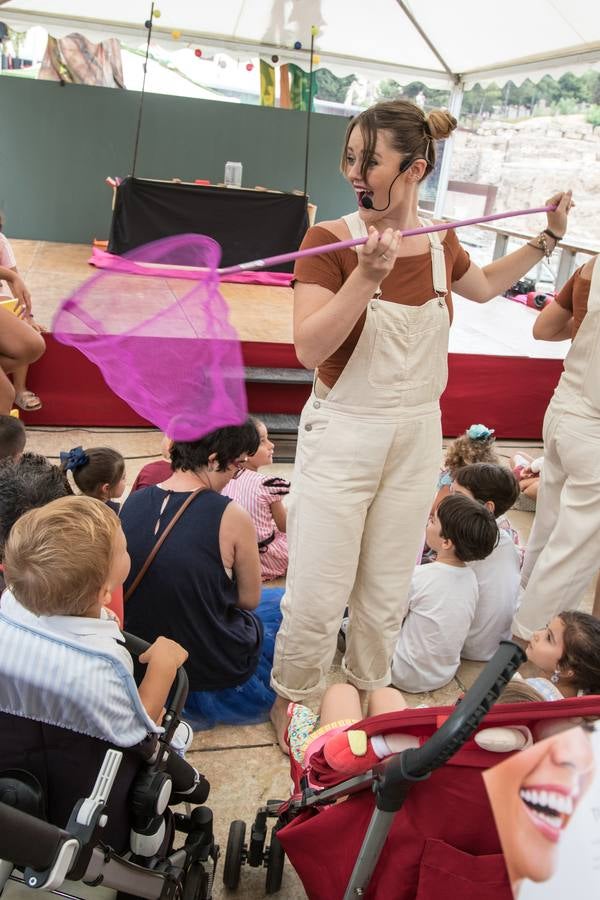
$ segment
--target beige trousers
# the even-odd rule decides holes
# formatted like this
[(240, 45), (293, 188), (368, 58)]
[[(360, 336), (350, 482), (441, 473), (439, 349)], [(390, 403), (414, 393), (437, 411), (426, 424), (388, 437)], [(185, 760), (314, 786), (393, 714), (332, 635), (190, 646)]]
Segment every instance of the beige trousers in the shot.
[[(314, 390), (302, 413), (288, 516), (289, 567), (282, 606), (283, 620), (277, 637), (271, 683), (279, 695), (297, 701), (321, 689), (336, 650), (336, 639), (346, 605), (350, 616), (343, 668), (349, 682), (366, 691), (389, 684), (392, 653), (405, 613), (410, 582), (434, 493), (441, 457), (441, 434), (439, 398), (447, 379), (448, 311), (445, 302), (446, 276), (443, 250), (437, 235), (430, 235), (433, 281), (437, 296), (418, 308), (373, 298), (368, 304), (365, 324), (356, 348), (338, 381), (327, 395)], [(347, 222), (352, 236), (356, 234), (356, 221)]]
[(544, 464), (537, 501), (535, 519), (524, 562), (521, 581), (521, 603), (513, 622), (513, 633), (528, 641), (534, 631), (545, 626), (551, 618), (561, 611), (577, 607), (588, 584), (600, 567), (600, 264), (597, 257), (594, 267), (586, 315), (565, 360), (565, 369), (544, 419)]

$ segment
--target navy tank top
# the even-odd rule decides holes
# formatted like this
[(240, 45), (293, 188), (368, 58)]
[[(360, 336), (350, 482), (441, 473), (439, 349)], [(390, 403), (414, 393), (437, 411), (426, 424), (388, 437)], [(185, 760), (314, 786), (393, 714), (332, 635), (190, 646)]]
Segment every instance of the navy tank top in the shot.
[[(238, 608), (237, 586), (224, 569), (219, 548), (219, 531), (222, 517), (230, 499), (208, 489), (200, 493), (190, 504), (167, 537), (138, 587), (125, 605), (125, 629), (151, 643), (161, 634), (178, 642), (189, 652), (189, 658), (185, 666), (192, 691), (225, 689), (243, 684), (254, 672), (258, 664), (263, 635), (261, 622), (252, 612)], [(189, 492), (170, 492), (153, 485), (130, 495), (123, 506), (120, 517), (132, 563), (125, 589), (131, 584), (157, 540), (188, 496)], [(160, 528), (155, 534), (155, 527), (160, 515)], [(160, 511), (167, 496), (168, 500), (161, 516)]]

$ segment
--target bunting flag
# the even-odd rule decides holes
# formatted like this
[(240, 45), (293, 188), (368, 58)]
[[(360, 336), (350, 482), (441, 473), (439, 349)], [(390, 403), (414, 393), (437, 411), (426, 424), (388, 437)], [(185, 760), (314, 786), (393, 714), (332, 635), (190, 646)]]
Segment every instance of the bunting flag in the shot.
[[(291, 86), (290, 90), (291, 100), (291, 105), (293, 109), (303, 111), (308, 111), (309, 98), (310, 94), (310, 74), (293, 63), (289, 63), (288, 66), (291, 77)], [(312, 108), (314, 111), (314, 86), (313, 84), (312, 101)]]
[(260, 99), (261, 105), (273, 107), (275, 104), (275, 72), (274, 67), (261, 58), (260, 60)]
[(292, 109), (292, 105), (290, 93), (290, 77), (288, 64), (284, 64), (279, 67), (280, 83), (280, 108)]

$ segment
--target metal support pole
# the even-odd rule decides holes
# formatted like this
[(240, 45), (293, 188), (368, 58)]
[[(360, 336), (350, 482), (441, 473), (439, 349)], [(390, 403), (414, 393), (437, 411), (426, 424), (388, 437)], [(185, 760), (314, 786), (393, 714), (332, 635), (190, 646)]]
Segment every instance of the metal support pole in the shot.
[(309, 74), (309, 88), (308, 105), (306, 125), (305, 160), (303, 193), (307, 199), (308, 172), (309, 164), (310, 140), (310, 132), (313, 98), (313, 79), (314, 57), (314, 46), (315, 36), (314, 29), (311, 25), (310, 59)]
[(395, 817), (396, 811), (385, 811), (375, 808), (372, 816), (349, 882), (342, 900), (354, 900), (364, 895)]
[[(434, 218), (440, 218), (443, 216), (448, 186), (453, 147), (453, 140), (451, 139), (445, 142), (438, 183), (434, 208)], [(449, 112), (457, 119), (459, 119), (464, 91), (464, 86), (462, 81), (457, 81), (454, 85), (451, 91), (449, 101)]]
[(135, 139), (132, 167), (132, 178), (134, 178), (136, 169), (141, 128), (147, 71), (149, 55), (149, 50), (152, 34), (152, 30), (154, 18), (154, 2), (152, 2), (150, 9), (150, 16), (147, 22), (147, 41), (143, 71), (144, 71), (138, 111), (138, 116)]

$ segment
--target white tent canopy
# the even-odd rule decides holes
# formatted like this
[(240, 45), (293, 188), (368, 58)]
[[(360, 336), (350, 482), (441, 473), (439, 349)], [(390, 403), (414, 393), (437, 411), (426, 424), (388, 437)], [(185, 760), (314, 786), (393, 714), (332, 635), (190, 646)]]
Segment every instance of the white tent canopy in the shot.
[[(231, 49), (238, 53), (280, 53), (287, 59), (306, 63), (313, 25), (319, 28), (315, 46), (322, 63), (336, 70), (389, 72), (402, 80), (420, 80), (432, 86), (457, 85), (467, 88), (475, 83), (536, 80), (549, 73), (557, 77), (566, 71), (577, 72), (600, 66), (600, 3), (589, 0), (411, 0), (227, 0), (218, 4), (201, 0), (155, 0), (161, 16), (154, 20), (154, 39), (170, 43), (173, 30), (181, 34), (180, 40)], [(144, 40), (144, 24), (151, 8), (148, 0), (0, 0), (0, 18), (16, 30), (40, 23), (57, 37), (79, 30), (93, 41), (115, 36)], [(292, 48), (297, 40), (303, 45), (298, 52)]]

